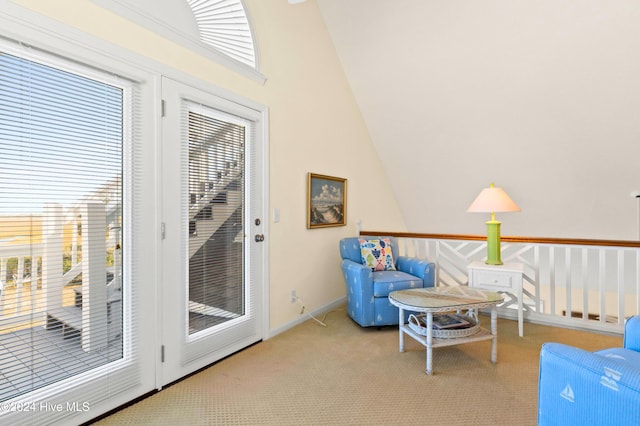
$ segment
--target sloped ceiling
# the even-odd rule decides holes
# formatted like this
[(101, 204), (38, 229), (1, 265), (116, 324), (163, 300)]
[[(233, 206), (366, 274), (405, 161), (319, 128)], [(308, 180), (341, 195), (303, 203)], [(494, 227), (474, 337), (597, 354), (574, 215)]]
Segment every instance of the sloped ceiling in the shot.
[(506, 190), (522, 209), (522, 213), (503, 214), (503, 235), (624, 239), (636, 239), (636, 207), (629, 193), (640, 188), (640, 126), (637, 117), (640, 110), (640, 24), (640, 5), (634, 0), (562, 2), (555, 0), (396, 0), (316, 0), (403, 214), (408, 229), (413, 232), (484, 233), (484, 217), (465, 212), (467, 207), (483, 187), (493, 181)]

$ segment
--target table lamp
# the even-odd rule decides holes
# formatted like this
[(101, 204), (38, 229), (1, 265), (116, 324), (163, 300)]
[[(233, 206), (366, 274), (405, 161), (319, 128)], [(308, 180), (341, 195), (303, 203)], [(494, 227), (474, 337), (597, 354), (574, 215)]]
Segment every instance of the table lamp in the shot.
[(495, 212), (517, 212), (521, 210), (502, 188), (496, 188), (492, 182), (489, 188), (484, 188), (468, 208), (466, 212), (491, 213), (491, 220), (486, 222), (487, 228), (487, 257), (486, 264), (493, 265), (502, 265), (500, 246), (500, 226), (501, 222), (495, 219)]

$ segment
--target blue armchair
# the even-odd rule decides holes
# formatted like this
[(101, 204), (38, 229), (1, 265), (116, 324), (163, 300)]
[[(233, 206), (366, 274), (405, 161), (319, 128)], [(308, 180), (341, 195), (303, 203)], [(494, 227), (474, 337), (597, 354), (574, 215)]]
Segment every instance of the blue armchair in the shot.
[(539, 426), (556, 425), (617, 425), (640, 425), (640, 316), (635, 316), (628, 319), (625, 324), (623, 347), (607, 349), (591, 353), (580, 349), (557, 343), (546, 343), (542, 346), (540, 358), (538, 410), (538, 422)]
[[(348, 315), (356, 322), (363, 327), (373, 326), (398, 325), (398, 308), (390, 304), (388, 296), (391, 291), (414, 288), (433, 287), (435, 280), (435, 268), (434, 264), (425, 260), (403, 256), (399, 256), (397, 242), (394, 237), (351, 237), (340, 240), (340, 252), (342, 259), (342, 269), (346, 286), (347, 308)], [(360, 240), (379, 240), (388, 238), (390, 243), (391, 257), (395, 270), (374, 271), (363, 263)]]

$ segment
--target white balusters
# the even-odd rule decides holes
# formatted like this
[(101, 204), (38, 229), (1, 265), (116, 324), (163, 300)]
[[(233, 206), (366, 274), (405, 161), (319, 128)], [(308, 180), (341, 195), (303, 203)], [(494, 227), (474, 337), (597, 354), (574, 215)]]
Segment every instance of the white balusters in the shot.
[[(640, 313), (640, 248), (631, 246), (591, 243), (582, 245), (580, 241), (568, 243), (534, 242), (510, 242), (502, 244), (502, 259), (525, 264), (523, 291), (525, 299), (525, 318), (542, 322), (573, 325), (577, 327), (616, 332), (621, 331), (626, 317)], [(483, 260), (486, 253), (486, 241), (472, 239), (430, 236), (426, 238), (417, 234), (409, 237), (396, 237), (400, 240), (410, 239), (410, 245), (403, 241), (400, 247), (436, 263), (436, 284), (445, 286), (466, 285), (466, 266), (473, 261)], [(506, 312), (502, 306), (501, 315)]]

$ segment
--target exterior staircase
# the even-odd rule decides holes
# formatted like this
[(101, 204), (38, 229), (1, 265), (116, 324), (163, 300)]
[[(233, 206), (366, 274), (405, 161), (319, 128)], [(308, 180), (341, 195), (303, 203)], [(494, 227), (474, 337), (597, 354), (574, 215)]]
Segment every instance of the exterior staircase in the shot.
[[(81, 286), (73, 289), (74, 293), (74, 304), (70, 306), (65, 306), (49, 309), (46, 313), (46, 317), (45, 328), (51, 330), (60, 330), (64, 338), (68, 339), (81, 336), (83, 329), (83, 299)], [(121, 288), (117, 288), (112, 273), (108, 273), (107, 278), (109, 282), (105, 288), (108, 293), (107, 300), (107, 321), (112, 332), (112, 337), (117, 337), (121, 334), (121, 330), (120, 326), (121, 322)]]
[[(189, 218), (189, 258), (210, 249), (214, 234), (234, 235), (232, 229), (238, 227), (238, 236), (242, 231), (241, 209), (243, 204), (241, 186), (242, 173), (234, 172), (238, 165), (229, 162), (224, 172), (218, 173), (215, 181), (202, 182), (199, 186), (201, 191), (190, 194)], [(69, 339), (82, 336), (86, 320), (83, 316), (83, 294), (82, 286), (75, 289), (74, 305), (68, 306), (49, 306), (46, 311), (45, 328), (49, 330), (59, 330), (65, 339)], [(105, 289), (107, 293), (106, 302), (107, 321), (110, 338), (119, 336), (121, 332), (122, 315), (121, 306), (122, 299), (120, 282), (114, 278), (113, 272), (107, 272)], [(215, 312), (220, 316), (237, 314), (213, 306), (209, 300), (189, 300), (194, 312), (206, 313)], [(64, 283), (68, 284), (82, 273), (82, 261), (74, 264), (64, 277)], [(106, 206), (105, 210), (107, 223), (114, 223), (115, 213), (120, 209), (113, 206)]]

